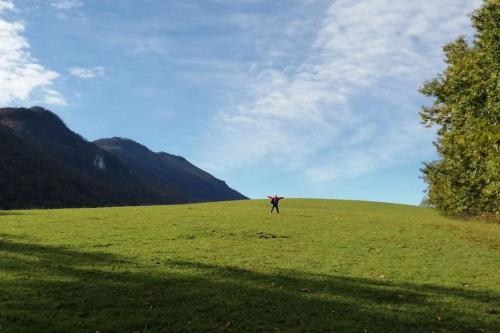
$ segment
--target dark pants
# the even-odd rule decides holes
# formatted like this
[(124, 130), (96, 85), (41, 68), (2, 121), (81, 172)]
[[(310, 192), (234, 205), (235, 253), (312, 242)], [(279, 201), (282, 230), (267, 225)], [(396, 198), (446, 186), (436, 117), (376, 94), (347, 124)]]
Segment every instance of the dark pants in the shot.
[(275, 207), (277, 212), (279, 215), (279, 211), (278, 204), (272, 204), (271, 214), (273, 211)]

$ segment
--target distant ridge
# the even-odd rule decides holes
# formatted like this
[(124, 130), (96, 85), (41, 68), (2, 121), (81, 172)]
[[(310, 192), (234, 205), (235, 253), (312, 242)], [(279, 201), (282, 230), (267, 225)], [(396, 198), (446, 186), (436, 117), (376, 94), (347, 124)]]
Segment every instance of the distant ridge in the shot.
[(165, 204), (246, 199), (243, 195), (230, 188), (222, 181), (189, 163), (184, 158), (164, 153), (154, 153), (144, 146), (131, 140), (122, 138), (105, 139), (89, 142), (80, 135), (70, 130), (57, 115), (41, 107), (30, 108), (0, 108), (0, 209), (51, 207), (86, 207), (128, 205)]
[(150, 186), (156, 188), (161, 188), (165, 187), (174, 188), (197, 201), (218, 201), (240, 199), (247, 199), (243, 195), (227, 186), (225, 182), (216, 178), (195, 166), (182, 157), (163, 152), (155, 153), (150, 150), (146, 147), (132, 140), (124, 138), (113, 137), (108, 139), (102, 139), (95, 141), (98, 146), (116, 156), (133, 172), (143, 181)]

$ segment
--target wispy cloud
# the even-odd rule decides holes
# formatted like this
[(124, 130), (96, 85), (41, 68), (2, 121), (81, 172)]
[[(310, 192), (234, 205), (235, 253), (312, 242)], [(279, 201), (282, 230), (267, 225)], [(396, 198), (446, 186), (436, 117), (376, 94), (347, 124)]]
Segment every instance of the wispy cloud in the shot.
[(68, 72), (72, 75), (76, 77), (84, 79), (88, 79), (103, 75), (104, 75), (106, 69), (102, 66), (95, 66), (97, 67), (90, 68), (74, 67), (68, 68)]
[(51, 2), (51, 6), (59, 10), (67, 10), (75, 8), (78, 8), (83, 6), (83, 2), (79, 0), (54, 0)]
[(58, 91), (49, 88), (45, 88), (43, 89), (42, 100), (39, 102), (52, 105), (57, 105), (66, 106), (67, 104), (66, 100), (64, 98)]
[[(470, 33), (469, 14), (480, 5), (481, 0), (449, 0), (443, 1), (425, 0), (414, 2), (383, 0), (339, 0), (331, 2), (314, 36), (310, 41), (303, 60), (292, 66), (280, 67), (266, 61), (266, 67), (255, 65), (248, 70), (244, 86), (246, 102), (230, 105), (216, 116), (212, 133), (208, 153), (215, 164), (208, 166), (213, 169), (236, 168), (264, 160), (275, 166), (292, 170), (304, 170), (303, 174), (313, 181), (327, 181), (348, 176), (357, 176), (388, 164), (397, 163), (429, 151), (428, 147), (432, 134), (420, 127), (417, 115), (420, 98), (416, 92), (417, 86), (443, 68), (441, 46), (462, 34)], [(301, 23), (292, 21), (288, 26), (280, 27), (292, 42)], [(279, 51), (269, 45), (274, 52)]]
[[(19, 22), (10, 22), (6, 21), (0, 17), (0, 104), (5, 105), (15, 102), (27, 101), (34, 92), (41, 95), (48, 104), (65, 104), (64, 100), (62, 96), (50, 87), (59, 76), (58, 73), (47, 69), (38, 63), (29, 53), (29, 43), (22, 35), (25, 28), (23, 23)], [(12, 1), (6, 0), (0, 0), (0, 16), (4, 10), (13, 10), (14, 8)]]

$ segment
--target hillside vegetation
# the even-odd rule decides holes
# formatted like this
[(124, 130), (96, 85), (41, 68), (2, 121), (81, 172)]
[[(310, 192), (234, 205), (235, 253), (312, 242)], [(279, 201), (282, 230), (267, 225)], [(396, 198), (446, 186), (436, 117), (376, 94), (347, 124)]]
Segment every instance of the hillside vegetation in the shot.
[(168, 206), (16, 211), (0, 211), (0, 332), (207, 332), (211, 331), (242, 332), (497, 332), (500, 325), (500, 230), (498, 225), (483, 223), (465, 223), (441, 217), (432, 209), (390, 204), (347, 201), (285, 199), (280, 206), (282, 215), (270, 215), (267, 202), (259, 200)]

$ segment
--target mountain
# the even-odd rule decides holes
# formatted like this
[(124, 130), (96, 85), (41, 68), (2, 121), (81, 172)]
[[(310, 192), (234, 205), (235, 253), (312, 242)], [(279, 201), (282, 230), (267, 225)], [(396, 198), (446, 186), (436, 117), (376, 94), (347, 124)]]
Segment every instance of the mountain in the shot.
[[(70, 130), (58, 116), (48, 110), (38, 107), (30, 108), (6, 108), (0, 109), (0, 124), (9, 127), (14, 133), (37, 149), (42, 151), (79, 175), (89, 181), (89, 187), (99, 187), (109, 194), (104, 195), (104, 201), (91, 201), (90, 206), (113, 205), (159, 204), (188, 202), (190, 198), (186, 197), (180, 192), (173, 190), (158, 191), (143, 184), (118, 158), (85, 139), (80, 135)], [(87, 197), (82, 197), (82, 205), (87, 206)]]
[(0, 109), (0, 124), (8, 127), (14, 131), (17, 135), (40, 149), (45, 151), (54, 157), (63, 161), (69, 166), (77, 170), (86, 175), (98, 178), (107, 179), (111, 177), (116, 179), (129, 176), (130, 171), (113, 156), (69, 129), (58, 116), (51, 112), (39, 107), (33, 107), (29, 109), (23, 108), (6, 108)]
[(116, 156), (143, 181), (153, 187), (164, 188), (162, 187), (174, 188), (184, 193), (195, 201), (218, 201), (240, 199), (246, 199), (246, 197), (228, 186), (225, 182), (200, 169), (192, 164), (182, 157), (163, 152), (157, 153), (153, 152), (146, 147), (129, 139), (113, 137), (108, 139), (102, 139), (95, 141), (98, 146)]
[[(40, 107), (31, 108), (0, 108), (0, 208), (69, 207), (164, 204), (240, 199), (245, 197), (234, 191), (232, 196), (222, 190), (224, 183), (214, 178), (209, 184), (219, 184), (213, 187), (213, 194), (202, 191), (203, 195), (192, 195), (198, 193), (191, 188), (183, 188), (187, 184), (201, 184), (198, 177), (194, 172), (191, 178), (183, 171), (177, 176), (174, 169), (168, 169), (169, 177), (182, 179), (182, 182), (169, 183), (165, 180), (164, 169), (153, 169), (159, 175), (149, 172), (146, 177), (143, 169), (108, 147), (102, 148), (97, 144), (86, 140), (80, 135), (70, 130), (57, 115)], [(192, 166), (200, 175), (203, 171)], [(212, 176), (205, 173), (203, 177), (208, 179)]]
[(15, 134), (15, 132), (6, 126), (0, 125), (0, 209), (47, 207), (46, 208), (103, 205), (107, 203), (106, 198), (111, 196), (104, 187), (73, 170), (43, 151), (35, 147)]

